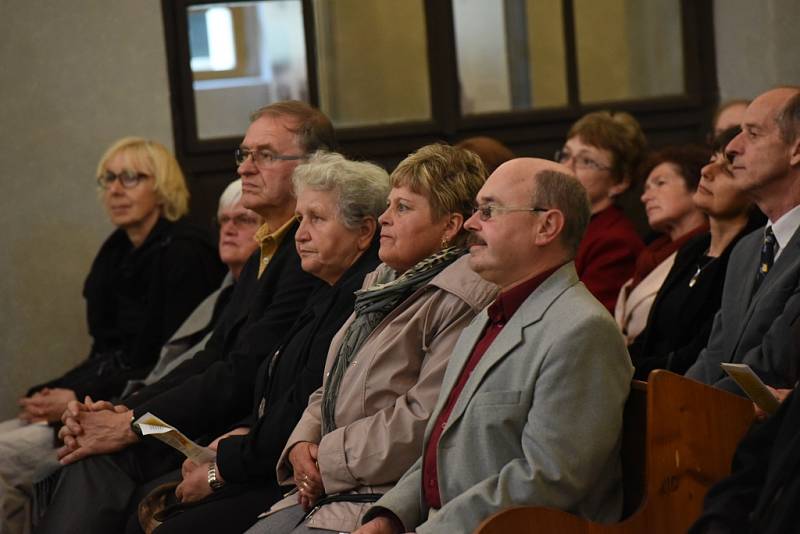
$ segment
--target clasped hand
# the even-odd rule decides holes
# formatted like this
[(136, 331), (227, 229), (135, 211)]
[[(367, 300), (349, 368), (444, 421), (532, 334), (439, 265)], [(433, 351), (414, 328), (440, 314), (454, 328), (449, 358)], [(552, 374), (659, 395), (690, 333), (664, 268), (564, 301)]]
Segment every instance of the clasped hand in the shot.
[[(207, 462), (200, 464), (196, 464), (191, 459), (187, 459), (183, 462), (181, 470), (182, 480), (175, 490), (175, 494), (179, 502), (184, 503), (188, 503), (198, 501), (210, 495), (213, 491), (208, 482), (208, 472), (211, 462)], [(221, 474), (217, 468), (217, 480), (222, 481)]]
[(60, 463), (66, 465), (92, 455), (104, 454), (118, 451), (130, 444), (135, 443), (138, 439), (129, 426), (133, 412), (123, 405), (114, 405), (107, 401), (93, 401), (88, 395), (82, 404), (76, 400), (69, 402), (62, 416), (63, 427), (59, 430), (59, 438), (65, 443), (57, 452)]
[(24, 397), (18, 400), (18, 404), (21, 409), (18, 415), (19, 419), (28, 423), (41, 422), (53, 423), (59, 421), (69, 402), (77, 400), (75, 394), (71, 389), (57, 388), (44, 388), (28, 397)]
[(293, 446), (289, 453), (289, 460), (292, 465), (295, 484), (298, 490), (298, 502), (306, 511), (312, 508), (325, 493), (324, 487), (318, 464), (318, 445), (310, 442), (299, 442)]

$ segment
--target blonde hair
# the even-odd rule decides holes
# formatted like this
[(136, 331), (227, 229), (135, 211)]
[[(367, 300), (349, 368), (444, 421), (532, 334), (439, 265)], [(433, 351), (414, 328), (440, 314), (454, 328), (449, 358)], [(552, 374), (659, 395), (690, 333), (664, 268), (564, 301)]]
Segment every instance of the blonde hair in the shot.
[[(434, 218), (439, 218), (450, 213), (461, 213), (465, 220), (471, 216), (476, 196), (486, 179), (486, 170), (479, 156), (468, 150), (444, 144), (433, 144), (424, 146), (404, 159), (391, 174), (392, 187), (408, 187), (412, 192), (425, 196), (429, 201)], [(456, 244), (464, 244), (468, 232), (462, 228), (454, 240)]]
[(106, 172), (108, 162), (118, 154), (124, 153), (128, 163), (137, 171), (154, 176), (154, 190), (161, 203), (163, 216), (171, 221), (175, 221), (188, 213), (189, 193), (184, 176), (176, 159), (168, 149), (158, 142), (138, 137), (126, 137), (117, 141), (106, 150), (98, 164), (96, 173), (98, 177)]
[(637, 120), (630, 114), (623, 112), (597, 111), (585, 115), (573, 124), (567, 135), (567, 139), (578, 137), (586, 144), (611, 152), (613, 159), (611, 171), (617, 183), (621, 182), (626, 179), (633, 183), (638, 166), (643, 158), (646, 147), (646, 139)]

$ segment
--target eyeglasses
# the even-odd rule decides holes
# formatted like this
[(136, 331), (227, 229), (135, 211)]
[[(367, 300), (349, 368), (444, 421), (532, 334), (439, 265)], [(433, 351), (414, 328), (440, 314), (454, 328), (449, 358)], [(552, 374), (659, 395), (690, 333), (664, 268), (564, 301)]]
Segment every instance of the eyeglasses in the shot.
[(241, 165), (251, 156), (252, 156), (254, 164), (259, 167), (263, 167), (278, 161), (285, 161), (300, 160), (305, 158), (305, 155), (281, 155), (265, 149), (257, 149), (253, 150), (242, 147), (238, 147), (235, 152), (235, 157), (237, 165)]
[(607, 171), (611, 170), (611, 167), (602, 164), (589, 157), (582, 155), (573, 156), (571, 153), (565, 150), (557, 150), (554, 155), (554, 160), (559, 163), (565, 164), (572, 158), (575, 162), (575, 168), (578, 169), (603, 171)]
[(140, 181), (149, 177), (149, 174), (141, 173), (125, 170), (118, 174), (108, 171), (97, 177), (98, 185), (103, 189), (108, 189), (114, 181), (119, 180), (121, 184), (124, 188), (129, 189), (136, 187)]
[(473, 209), (473, 213), (477, 213), (481, 221), (485, 222), (490, 220), (496, 215), (501, 213), (518, 212), (524, 211), (531, 212), (543, 212), (550, 211), (546, 208), (536, 207), (505, 207), (492, 204), (485, 204), (487, 205), (475, 206)]
[(252, 216), (244, 214), (240, 214), (233, 217), (227, 215), (217, 216), (213, 217), (213, 222), (220, 228), (224, 226), (229, 222), (232, 222), (235, 228), (242, 229), (255, 226), (259, 224), (258, 219)]

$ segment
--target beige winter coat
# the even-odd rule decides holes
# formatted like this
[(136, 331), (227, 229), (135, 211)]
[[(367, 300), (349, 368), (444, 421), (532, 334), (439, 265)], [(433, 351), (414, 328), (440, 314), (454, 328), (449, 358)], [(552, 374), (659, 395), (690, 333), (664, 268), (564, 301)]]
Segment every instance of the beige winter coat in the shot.
[[(385, 493), (420, 456), (424, 431), (437, 399), (443, 375), (454, 345), (464, 327), (495, 298), (497, 288), (479, 277), (467, 266), (468, 257), (462, 257), (444, 270), (388, 314), (369, 336), (354, 358), (343, 378), (335, 410), (336, 430), (321, 438), (321, 411), (322, 387), (311, 395), (308, 406), (288, 441), (277, 466), (277, 477), (280, 484), (293, 484), (292, 469), (287, 452), (298, 442), (307, 441), (319, 444), (319, 466), (327, 495), (345, 492)], [(307, 526), (348, 532), (356, 529), (369, 504), (333, 503), (321, 508), (308, 519)], [(342, 336), (352, 320), (352, 315), (333, 339), (326, 363), (326, 378), (336, 356)], [(294, 493), (272, 507), (273, 512), (298, 503)], [(366, 278), (364, 287), (369, 287), (379, 271), (389, 267), (383, 265)]]

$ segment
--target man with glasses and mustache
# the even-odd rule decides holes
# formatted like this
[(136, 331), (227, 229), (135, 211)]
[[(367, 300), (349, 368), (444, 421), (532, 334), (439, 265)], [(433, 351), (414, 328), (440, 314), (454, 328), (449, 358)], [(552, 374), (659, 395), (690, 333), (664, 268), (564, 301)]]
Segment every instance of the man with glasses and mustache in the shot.
[[(67, 464), (54, 488), (52, 501), (37, 532), (65, 532), (102, 533), (123, 531), (129, 518), (135, 522), (136, 506), (150, 482), (180, 466), (183, 456), (155, 440), (142, 440), (131, 423), (147, 412), (154, 413), (193, 439), (201, 440), (224, 434), (249, 413), (256, 371), (264, 357), (272, 353), (303, 307), (308, 296), (320, 282), (302, 270), (293, 240), (297, 225), (291, 176), (294, 169), (307, 155), (319, 149), (332, 149), (334, 142), (334, 130), (327, 116), (300, 101), (274, 103), (257, 111), (235, 156), (242, 183), (242, 205), (260, 215), (265, 222), (255, 233), (259, 248), (244, 268), (230, 302), (205, 349), (160, 380), (127, 399), (125, 405), (111, 407), (103, 403), (86, 404), (72, 403), (64, 415), (65, 425), (61, 432), (65, 445), (60, 454), (62, 463)], [(209, 473), (209, 484), (214, 487), (213, 473)]]
[(619, 454), (623, 411), (633, 371), (622, 336), (607, 311), (577, 278), (573, 259), (591, 214), (586, 191), (564, 165), (526, 157), (506, 162), (493, 173), (478, 194), (475, 214), (464, 224), (476, 237), (470, 248), (470, 266), (484, 279), (501, 286), (499, 297), (463, 331), (452, 353), (436, 407), (427, 426), (421, 459), (370, 510), (357, 534), (471, 532), (489, 515), (511, 505), (532, 505), (559, 508), (599, 522), (618, 520), (622, 507), (621, 469)]

